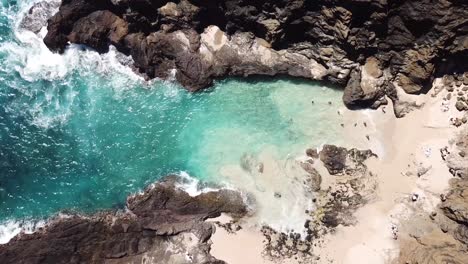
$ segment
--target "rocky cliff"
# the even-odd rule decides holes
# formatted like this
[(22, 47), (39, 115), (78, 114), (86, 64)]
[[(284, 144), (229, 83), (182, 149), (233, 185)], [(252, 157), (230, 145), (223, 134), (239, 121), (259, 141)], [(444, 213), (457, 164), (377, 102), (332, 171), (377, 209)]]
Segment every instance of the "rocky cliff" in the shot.
[(2, 264), (15, 263), (187, 263), (224, 263), (210, 255), (210, 245), (208, 241), (214, 231), (214, 224), (203, 221), (208, 218), (216, 217), (223, 213), (228, 213), (234, 216), (243, 216), (247, 211), (240, 195), (233, 191), (223, 190), (204, 193), (194, 197), (177, 188), (177, 179), (172, 176), (163, 181), (149, 187), (142, 193), (128, 198), (126, 212), (103, 212), (90, 216), (70, 215), (50, 220), (46, 227), (32, 234), (21, 234), (5, 245), (0, 245), (0, 259)]
[(116, 46), (119, 51), (132, 55), (137, 69), (149, 78), (167, 78), (173, 69), (177, 69), (176, 78), (184, 87), (193, 91), (209, 86), (213, 79), (228, 76), (269, 75), (282, 74), (332, 82), (344, 87), (344, 102), (349, 107), (375, 107), (385, 102), (384, 94), (397, 101), (394, 84), (401, 86), (407, 94), (424, 92), (434, 77), (442, 74), (466, 71), (468, 66), (468, 2), (457, 0), (321, 0), (316, 1), (294, 0), (228, 0), (224, 1), (204, 0), (82, 0), (63, 0), (58, 13), (48, 21), (48, 33), (44, 41), (51, 50), (63, 52), (69, 43), (84, 44), (100, 52), (106, 52), (110, 44)]

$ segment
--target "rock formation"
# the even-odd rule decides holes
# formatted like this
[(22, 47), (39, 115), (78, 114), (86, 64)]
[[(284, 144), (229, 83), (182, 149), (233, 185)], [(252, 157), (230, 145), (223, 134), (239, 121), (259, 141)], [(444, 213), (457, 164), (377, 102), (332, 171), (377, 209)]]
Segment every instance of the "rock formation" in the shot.
[(282, 74), (332, 82), (345, 87), (344, 102), (349, 107), (375, 107), (386, 102), (383, 96), (387, 95), (393, 100), (398, 100), (392, 83), (400, 86), (408, 93), (421, 93), (432, 81), (433, 77), (444, 73), (463, 72), (467, 70), (468, 48), (468, 5), (465, 1), (451, 0), (379, 0), (375, 1), (349, 0), (321, 0), (317, 1), (291, 0), (230, 0), (224, 1), (176, 0), (172, 2), (163, 0), (64, 0), (57, 14), (48, 21), (48, 33), (43, 42), (52, 50), (63, 53), (68, 42), (84, 44), (100, 52), (106, 52), (110, 44), (116, 46), (118, 50), (132, 56), (139, 71), (149, 78), (167, 78), (176, 68), (176, 80), (186, 88), (193, 91), (209, 86), (213, 79), (229, 76), (268, 75)]
[[(416, 236), (411, 239), (402, 242), (400, 249), (399, 263), (423, 263), (427, 264), (446, 263), (463, 264), (468, 262), (468, 161), (468, 157), (462, 154), (464, 151), (468, 151), (468, 130), (465, 128), (455, 141), (455, 144), (449, 149), (442, 150), (443, 157), (447, 162), (451, 172), (456, 178), (451, 179), (448, 194), (441, 194), (441, 202), (439, 206), (440, 213), (434, 212), (430, 217), (431, 220), (425, 219), (439, 227), (426, 235), (422, 236)], [(423, 220), (417, 225), (428, 225)]]
[(366, 167), (362, 164), (368, 158), (376, 155), (369, 150), (361, 150), (353, 149), (347, 150), (346, 148), (325, 144), (319, 154), (320, 159), (331, 175), (343, 174), (344, 173), (349, 174), (350, 171), (353, 171), (361, 167)]
[(444, 214), (451, 220), (458, 224), (452, 231), (454, 238), (467, 245), (468, 247), (468, 157), (464, 153), (468, 153), (468, 129), (465, 128), (458, 137), (456, 141), (453, 149), (448, 156), (448, 165), (455, 178), (450, 180), (450, 191), (443, 197), (443, 201), (440, 206)]
[[(273, 260), (298, 259), (302, 263), (321, 263), (315, 254), (314, 247), (323, 243), (326, 234), (335, 232), (337, 227), (356, 224), (355, 212), (364, 205), (375, 200), (378, 186), (376, 175), (369, 170), (366, 164), (367, 160), (376, 156), (369, 150), (348, 149), (332, 145), (325, 145), (319, 153), (312, 149), (307, 149), (306, 153), (309, 159), (301, 163), (302, 168), (309, 174), (304, 183), (309, 190), (315, 194), (312, 199), (315, 209), (307, 212), (308, 216), (304, 224), (305, 232), (301, 238), (301, 233), (280, 233), (266, 226), (262, 228), (262, 232), (266, 239), (264, 252), (266, 257)], [(318, 170), (323, 165), (331, 175), (327, 175), (324, 169), (321, 176)], [(322, 176), (329, 178), (322, 182)]]
[(143, 193), (127, 198), (127, 212), (103, 212), (90, 216), (74, 215), (52, 219), (45, 228), (32, 234), (21, 234), (5, 245), (0, 245), (0, 262), (5, 264), (12, 263), (187, 263), (187, 258), (196, 263), (225, 263), (210, 256), (210, 246), (208, 241), (214, 231), (214, 225), (203, 221), (208, 218), (216, 217), (225, 212), (240, 217), (247, 212), (241, 196), (237, 192), (225, 190), (203, 193), (197, 196), (193, 197), (177, 187), (176, 178), (170, 177), (163, 181), (149, 187)]

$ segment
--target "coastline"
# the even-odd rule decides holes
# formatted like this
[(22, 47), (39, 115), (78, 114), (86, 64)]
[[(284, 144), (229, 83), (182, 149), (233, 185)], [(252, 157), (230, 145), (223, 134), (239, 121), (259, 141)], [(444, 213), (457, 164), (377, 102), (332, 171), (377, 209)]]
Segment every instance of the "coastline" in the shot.
[[(450, 142), (462, 128), (453, 127), (451, 120), (461, 114), (454, 107), (454, 99), (447, 104), (446, 91), (437, 79), (433, 88), (426, 94), (415, 97), (421, 106), (408, 113), (402, 118), (395, 118), (392, 104), (376, 110), (351, 111), (341, 107), (337, 114), (343, 115), (344, 121), (343, 131), (346, 136), (344, 146), (372, 150), (379, 155), (364, 161), (371, 174), (363, 174), (364, 184), (376, 185), (375, 193), (355, 209), (350, 209), (351, 215), (349, 219), (312, 238), (312, 242), (305, 252), (297, 249), (302, 245), (296, 242), (305, 239), (304, 235), (297, 240), (285, 240), (286, 245), (293, 242), (286, 252), (274, 239), (280, 239), (282, 230), (271, 229), (257, 216), (261, 212), (254, 206), (246, 216), (233, 219), (226, 215), (207, 221), (217, 227), (210, 236), (208, 243), (211, 255), (215, 258), (232, 263), (302, 263), (306, 261), (314, 261), (318, 263), (355, 263), (356, 258), (364, 258), (367, 262), (360, 263), (392, 263), (398, 259), (403, 245), (418, 231), (420, 235), (429, 232), (418, 230), (417, 225), (426, 225), (427, 218), (420, 216), (431, 214), (437, 207), (440, 201), (440, 195), (446, 192), (449, 187), (449, 180), (454, 177), (447, 168), (447, 164), (440, 155), (440, 150), (448, 146)], [(318, 193), (302, 197), (312, 200), (322, 192), (329, 196), (332, 189), (336, 189), (339, 183), (345, 180), (349, 176), (331, 175), (324, 163), (318, 158), (312, 158), (313, 167), (321, 176), (321, 184)], [(173, 187), (185, 191), (193, 197), (208, 192), (217, 192), (217, 189), (200, 190), (198, 181), (183, 174)], [(274, 159), (269, 160), (267, 151), (262, 157), (262, 175), (272, 177), (279, 170)], [(310, 158), (300, 156), (293, 158), (293, 168)], [(235, 188), (248, 195), (252, 188), (240, 185)], [(320, 202), (303, 209), (322, 210)], [(301, 173), (293, 176), (296, 185), (300, 187)], [(262, 179), (271, 184), (268, 191), (274, 191), (276, 187), (268, 178)], [(303, 218), (294, 217), (296, 221), (302, 222), (311, 217), (306, 213)], [(223, 168), (232, 174), (237, 169)], [(284, 196), (281, 201), (289, 203), (288, 196)], [(129, 197), (130, 199), (145, 194), (140, 193)], [(57, 219), (43, 226), (53, 225)], [(284, 185), (288, 189), (288, 182), (276, 186)], [(318, 149), (318, 156), (324, 150)], [(250, 201), (247, 206), (256, 205)], [(369, 190), (363, 189), (363, 195)]]
[[(430, 221), (429, 217), (437, 208), (440, 203), (440, 196), (449, 190), (449, 180), (454, 177), (448, 170), (446, 161), (440, 156), (440, 150), (448, 146), (453, 139), (461, 130), (451, 124), (451, 119), (462, 114), (454, 108), (455, 100), (446, 101), (447, 92), (437, 79), (433, 88), (426, 94), (413, 97), (423, 106), (410, 112), (404, 118), (396, 118), (391, 105), (375, 110), (361, 110), (368, 113), (353, 112), (340, 109), (346, 120), (344, 128), (350, 136), (347, 140), (348, 144), (362, 148), (369, 148), (380, 154), (378, 158), (366, 161), (368, 168), (377, 175), (377, 194), (373, 200), (355, 211), (355, 224), (348, 226), (339, 225), (334, 231), (318, 239), (316, 246), (310, 251), (313, 255), (312, 260), (318, 263), (340, 263), (347, 264), (356, 263), (358, 258), (360, 263), (399, 263), (400, 250), (416, 232), (419, 236), (432, 232), (434, 228), (424, 231), (419, 230), (417, 226), (425, 226)], [(251, 226), (247, 223), (247, 228), (231, 233), (219, 228), (212, 238), (213, 254), (222, 259), (223, 254), (232, 263), (275, 263), (268, 259), (266, 250), (265, 237), (261, 231), (261, 226)], [(280, 260), (276, 259), (276, 263), (297, 263), (295, 258), (286, 258)], [(326, 174), (326, 170), (320, 170), (324, 180), (323, 186), (327, 184), (327, 177), (337, 177)], [(253, 257), (252, 262), (245, 262), (243, 258), (245, 251)], [(234, 245), (250, 245), (247, 250)], [(366, 134), (372, 139), (367, 140)], [(258, 259), (263, 255), (263, 261)], [(372, 130), (373, 126), (379, 130)]]
[[(239, 164), (221, 167), (220, 175), (226, 179), (226, 187), (200, 190), (197, 182), (184, 175), (183, 180), (157, 194), (168, 200), (175, 199), (175, 206), (167, 210), (156, 201), (150, 205), (119, 211), (104, 211), (91, 215), (73, 215), (62, 218), (53, 216), (47, 223), (40, 222), (31, 227), (17, 227), (15, 223), (9, 223), (13, 234), (19, 234), (8, 243), (0, 246), (0, 255), (5, 254), (10, 262), (16, 261), (9, 252), (19, 255), (22, 248), (28, 248), (25, 255), (37, 257), (34, 243), (58, 242), (50, 231), (59, 226), (59, 232), (69, 232), (60, 225), (74, 224), (95, 227), (104, 235), (101, 240), (110, 234), (113, 238), (107, 248), (86, 249), (82, 256), (85, 260), (95, 253), (112, 263), (147, 261), (159, 262), (161, 256), (169, 263), (266, 263), (335, 263), (352, 264), (357, 262), (374, 264), (416, 261), (428, 252), (438, 257), (448, 251), (446, 258), (456, 263), (468, 263), (463, 239), (468, 238), (468, 230), (451, 222), (468, 223), (463, 207), (454, 213), (450, 209), (459, 205), (452, 200), (463, 196), (464, 185), (453, 180), (465, 179), (462, 165), (456, 164), (454, 156), (462, 156), (454, 143), (466, 129), (467, 110), (458, 110), (457, 101), (468, 103), (466, 98), (468, 87), (468, 75), (435, 79), (432, 88), (417, 95), (407, 89), (419, 89), (422, 83), (407, 82), (415, 63), (428, 63), (426, 56), (411, 56), (412, 49), (405, 56), (405, 68), (399, 68), (399, 79), (392, 75), (381, 64), (374, 56), (358, 62), (346, 62), (337, 70), (332, 59), (325, 74), (321, 65), (314, 59), (301, 60), (294, 49), (277, 52), (262, 38), (243, 34), (229, 35), (216, 26), (209, 26), (199, 37), (202, 43), (199, 54), (193, 50), (194, 38), (192, 29), (163, 32), (162, 41), (175, 41), (183, 51), (176, 59), (201, 55), (208, 65), (234, 71), (212, 72), (203, 76), (180, 76), (188, 71), (188, 66), (181, 71), (171, 68), (171, 77), (157, 71), (162, 77), (188, 84), (192, 90), (204, 87), (214, 78), (227, 75), (249, 75), (258, 73), (269, 75), (284, 73), (345, 84), (344, 99), (346, 105), (371, 107), (376, 109), (350, 110), (344, 105), (328, 103), (343, 120), (343, 124), (334, 124), (343, 136), (343, 144), (304, 147), (304, 154), (277, 161), (271, 154), (276, 150), (267, 147), (256, 157), (247, 157)], [(228, 53), (244, 50), (243, 56), (254, 58), (243, 62), (239, 69), (220, 63)], [(150, 186), (143, 192), (129, 196), (127, 200), (140, 199), (165, 182), (161, 181)], [(108, 60), (117, 65), (124, 71), (131, 71), (129, 67), (116, 63), (115, 54), (122, 55), (112, 46)], [(308, 72), (295, 72), (294, 67), (298, 61)], [(90, 41), (77, 35), (69, 36), (78, 43)], [(126, 231), (133, 224), (137, 226), (135, 233)], [(145, 82), (141, 76), (132, 72), (133, 77)], [(276, 63), (280, 55), (289, 58)], [(50, 248), (37, 254), (51, 254)], [(245, 51), (245, 42), (254, 50)], [(87, 236), (93, 233), (77, 228)], [(302, 121), (301, 125), (309, 125), (313, 128), (311, 123)], [(174, 191), (184, 193), (171, 196)], [(450, 84), (445, 81), (450, 78), (454, 79)], [(223, 213), (233, 213), (233, 218)], [(36, 34), (44, 36), (44, 30)], [(97, 245), (100, 241), (90, 240)]]

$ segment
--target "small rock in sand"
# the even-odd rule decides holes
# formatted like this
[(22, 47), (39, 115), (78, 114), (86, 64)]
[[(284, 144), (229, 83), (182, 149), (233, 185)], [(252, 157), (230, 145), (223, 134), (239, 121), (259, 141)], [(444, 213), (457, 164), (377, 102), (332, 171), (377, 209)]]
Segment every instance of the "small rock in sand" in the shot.
[(258, 165), (258, 168), (257, 169), (259, 173), (263, 173), (264, 169), (264, 164), (260, 162)]
[(449, 172), (454, 176), (456, 176), (456, 170), (453, 168), (449, 168)]
[(442, 232), (447, 233), (449, 229), (447, 224), (445, 223), (441, 223), (440, 226)]
[(419, 167), (417, 173), (418, 177), (420, 177), (427, 173), (432, 167), (433, 166), (428, 166), (430, 167)]
[(456, 102), (455, 106), (458, 111), (463, 111), (468, 110), (468, 106), (460, 100)]
[(392, 236), (394, 240), (397, 240), (398, 238), (398, 227), (394, 224), (392, 224), (391, 228), (392, 232)]
[(412, 197), (412, 201), (415, 202), (418, 200), (419, 196), (418, 194), (413, 194)]
[(314, 149), (310, 148), (306, 150), (306, 155), (312, 158), (316, 159), (320, 156), (319, 155), (316, 149)]
[(440, 197), (441, 201), (444, 202), (448, 199), (447, 198), (445, 194), (441, 194)]

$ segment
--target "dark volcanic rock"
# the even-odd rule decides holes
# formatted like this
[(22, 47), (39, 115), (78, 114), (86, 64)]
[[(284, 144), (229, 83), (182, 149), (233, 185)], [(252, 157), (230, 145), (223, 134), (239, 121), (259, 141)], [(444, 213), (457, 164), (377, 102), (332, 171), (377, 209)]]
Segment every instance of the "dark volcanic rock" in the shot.
[(166, 0), (150, 1), (106, 0), (68, 0), (62, 2), (59, 12), (49, 20), (48, 33), (44, 41), (50, 49), (63, 52), (68, 42), (85, 44), (101, 52), (107, 51), (107, 45), (115, 45), (121, 51), (133, 56), (137, 68), (150, 78), (157, 77), (167, 78), (173, 69), (177, 69), (176, 79), (189, 90), (196, 90), (210, 85), (213, 79), (225, 76), (270, 75), (283, 74), (321, 80), (327, 80), (346, 87), (344, 101), (348, 107), (374, 107), (386, 102), (381, 98), (386, 94), (394, 100), (393, 89), (386, 89), (389, 83), (399, 84), (407, 93), (423, 93), (435, 76), (445, 73), (462, 72), (467, 71), (468, 25), (468, 7), (465, 1), (426, 0), (376, 1), (346, 0), (293, 1), (285, 0), (238, 0), (216, 1), (184, 0), (170, 2)]
[(207, 218), (218, 216), (223, 212), (241, 216), (246, 212), (242, 199), (238, 193), (226, 190), (204, 193), (194, 197), (175, 187), (174, 178), (170, 178), (149, 188), (143, 193), (128, 198), (127, 202), (128, 212), (122, 213), (108, 212), (100, 213), (90, 216), (72, 216), (54, 219), (43, 229), (29, 235), (21, 234), (5, 245), (0, 245), (0, 263), (138, 263), (187, 263), (186, 254), (191, 256), (193, 263), (224, 263), (209, 255), (210, 246), (207, 242), (214, 231), (212, 224), (203, 221)]
[(350, 174), (365, 168), (364, 161), (371, 157), (377, 157), (371, 150), (359, 150), (354, 148), (349, 150), (345, 148), (332, 145), (324, 145), (322, 150), (319, 154), (320, 159), (331, 175), (343, 174), (344, 173)]
[(343, 172), (346, 166), (347, 150), (346, 148), (334, 146), (335, 145), (324, 145), (322, 151), (321, 150), (319, 154), (320, 156), (320, 160), (322, 161), (329, 172), (332, 175), (338, 174)]
[(128, 25), (126, 21), (115, 15), (111, 12), (106, 10), (101, 11), (96, 11), (78, 20), (74, 25), (72, 30), (68, 36), (69, 42), (80, 44), (84, 44), (93, 47), (100, 52), (107, 52), (109, 48), (109, 45), (113, 45), (117, 47), (121, 46), (124, 37), (128, 35)]

